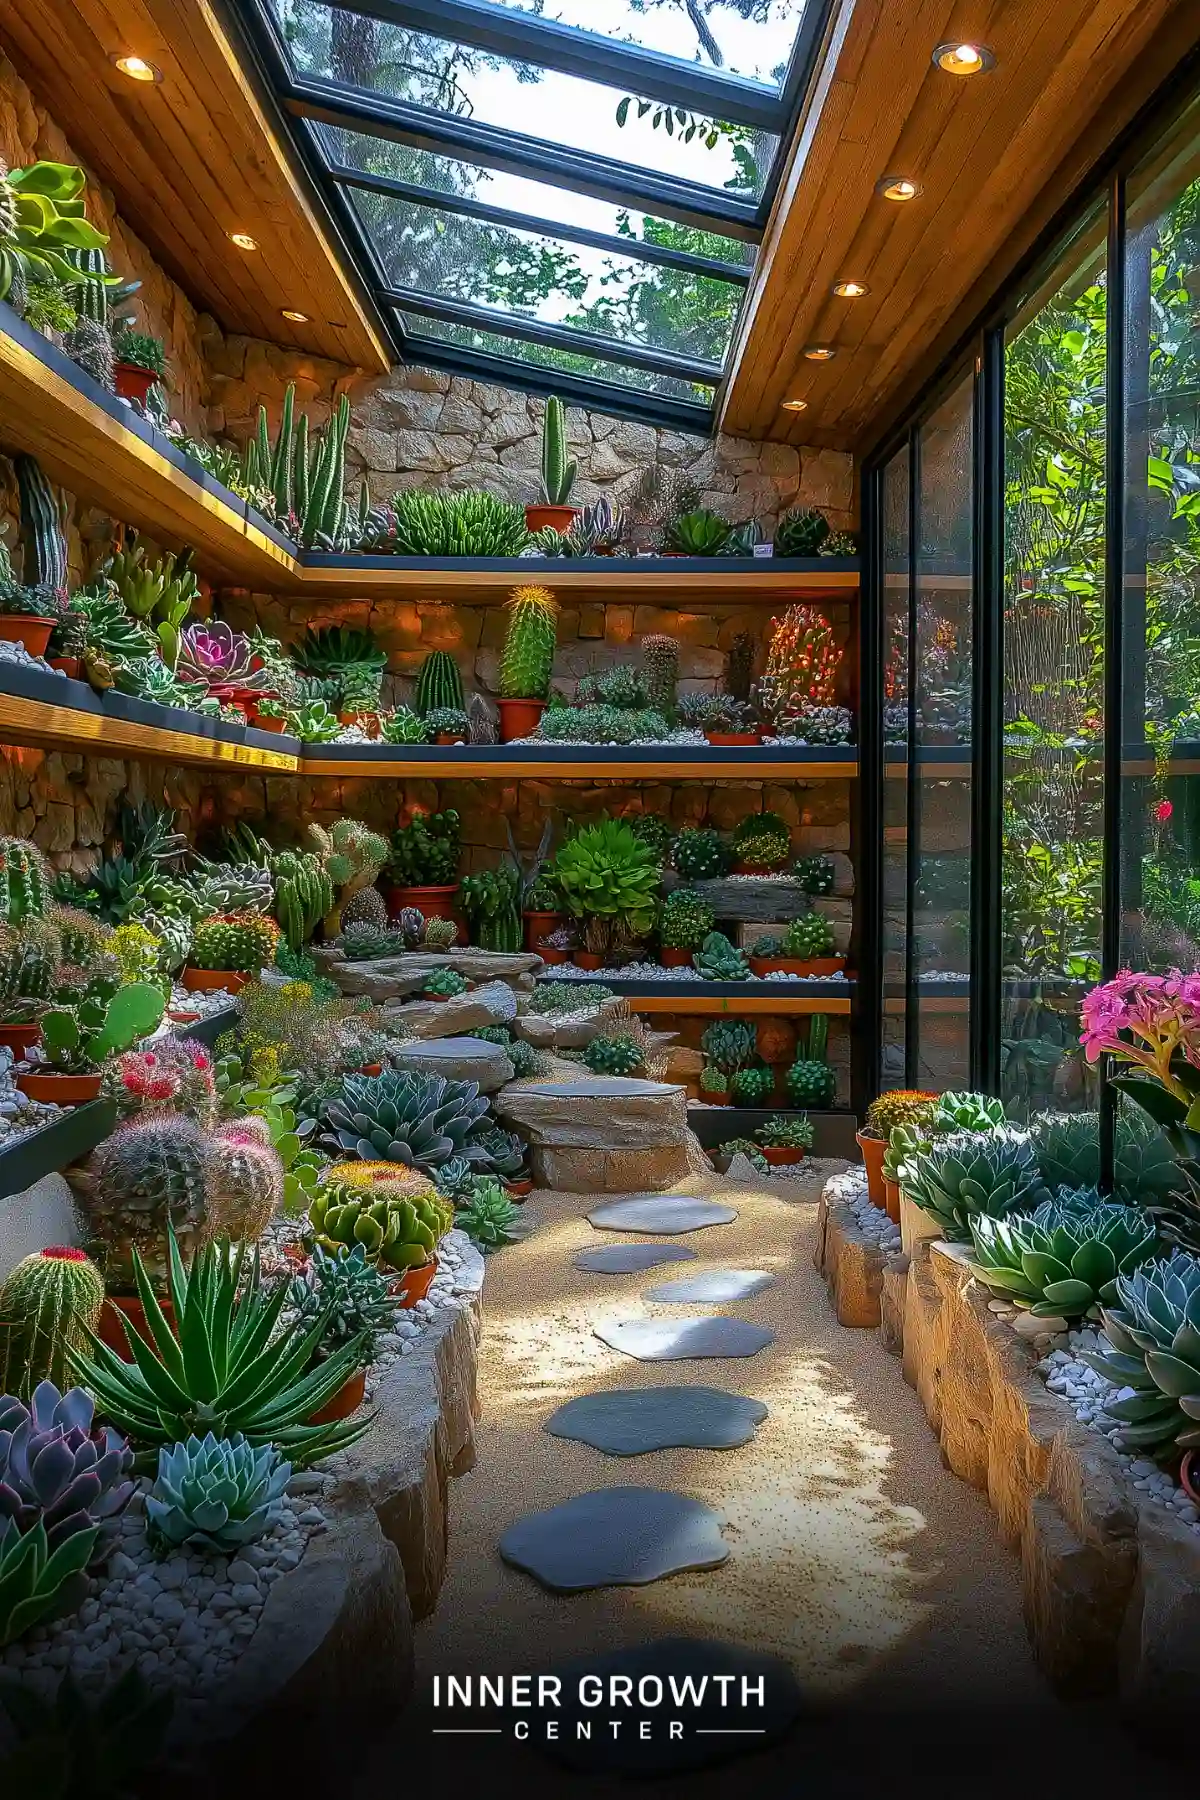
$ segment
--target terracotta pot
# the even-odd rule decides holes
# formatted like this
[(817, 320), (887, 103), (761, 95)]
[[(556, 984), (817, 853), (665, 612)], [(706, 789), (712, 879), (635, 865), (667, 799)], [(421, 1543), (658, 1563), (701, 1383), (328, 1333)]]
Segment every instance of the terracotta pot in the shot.
[(361, 1065), (360, 1073), (369, 1077), (378, 1077), (382, 1072), (382, 1064), (378, 1062), (373, 1062)]
[(400, 1310), (412, 1309), (418, 1302), (426, 1297), (437, 1270), (437, 1259), (435, 1254), (426, 1263), (414, 1268), (399, 1272), (392, 1286), (392, 1294), (399, 1297)]
[(253, 721), (254, 727), (265, 732), (283, 733), (286, 729), (287, 721), (282, 718), (266, 717), (256, 712)]
[(460, 735), (452, 732), (437, 732), (434, 742), (439, 746), (463, 745), (467, 740)]
[(1193, 1449), (1187, 1451), (1182, 1458), (1179, 1474), (1180, 1484), (1194, 1504), (1200, 1505), (1200, 1452)]
[(78, 1074), (31, 1072), (17, 1074), (16, 1084), (30, 1099), (67, 1106), (81, 1105), (99, 1097), (102, 1079), (100, 1074)]
[(83, 666), (81, 660), (75, 657), (51, 657), (50, 661), (51, 667), (72, 679), (79, 679), (82, 674)]
[(167, 1016), (170, 1021), (177, 1024), (188, 1024), (197, 1021), (201, 1016), (200, 1012), (181, 1009), (169, 1009)]
[(395, 921), (405, 907), (417, 907), (426, 918), (458, 919), (455, 904), (458, 890), (456, 885), (406, 886), (393, 886), (383, 890), (389, 918)]
[(732, 1099), (728, 1091), (720, 1093), (706, 1091), (701, 1084), (700, 1091), (700, 1097), (703, 1102), (709, 1105), (724, 1106), (732, 1106)]
[(502, 1184), (508, 1194), (515, 1198), (522, 1198), (532, 1191), (534, 1183), (531, 1177), (520, 1180), (504, 1180)]
[(885, 1208), (888, 1218), (898, 1225), (900, 1221), (900, 1191), (899, 1184), (884, 1176), (883, 1178)]
[(58, 621), (42, 616), (0, 614), (0, 639), (11, 642), (21, 641), (30, 656), (41, 656), (46, 652), (51, 632)]
[(114, 382), (116, 394), (120, 398), (137, 402), (144, 406), (147, 402), (150, 390), (158, 378), (153, 371), (122, 361), (116, 361), (114, 365)]
[(338, 712), (338, 720), (344, 726), (357, 726), (361, 728), (372, 738), (377, 738), (379, 734), (379, 722), (378, 713), (373, 712)]
[(733, 874), (764, 879), (780, 878), (786, 871), (782, 868), (775, 870), (766, 870), (759, 866), (748, 864), (742, 861), (736, 861), (733, 866), (731, 872)]
[(546, 705), (542, 699), (498, 699), (496, 703), (500, 717), (500, 741), (506, 743), (529, 736), (537, 729)]
[(856, 1134), (856, 1140), (862, 1154), (867, 1176), (868, 1195), (872, 1203), (881, 1209), (885, 1207), (885, 1197), (882, 1168), (883, 1160), (886, 1149), (886, 1139), (864, 1135), (861, 1131)]
[(581, 950), (574, 950), (573, 955), (573, 960), (576, 966), (586, 970), (598, 970), (604, 966), (604, 958), (600, 955)]
[(312, 1425), (330, 1423), (349, 1417), (363, 1402), (365, 1391), (365, 1370), (360, 1370), (348, 1377), (343, 1385), (323, 1407), (309, 1417), (307, 1424)]
[(204, 992), (224, 990), (236, 995), (247, 983), (249, 976), (241, 972), (208, 970), (186, 966), (181, 976), (182, 984), (188, 991)]
[(563, 950), (538, 945), (536, 952), (547, 966), (555, 966), (567, 963), (570, 959), (569, 953)]
[(780, 956), (752, 956), (748, 959), (753, 973), (761, 978), (776, 973), (785, 973), (805, 977), (814, 977), (838, 973), (844, 967), (844, 958), (834, 957), (808, 959)]
[(746, 733), (728, 733), (706, 730), (705, 737), (710, 745), (719, 746), (755, 746), (762, 744), (762, 733), (757, 731)]
[(22, 1060), (29, 1048), (40, 1040), (42, 1036), (41, 1026), (37, 1022), (0, 1025), (0, 1046), (6, 1046), (12, 1049), (16, 1060)]
[[(145, 1339), (150, 1337), (143, 1306), (139, 1297), (132, 1295), (110, 1294), (104, 1299), (96, 1334), (123, 1362), (130, 1363), (134, 1360), (119, 1316), (124, 1314)], [(172, 1302), (160, 1296), (157, 1303), (172, 1331), (176, 1328)]]
[(845, 958), (838, 955), (810, 959), (805, 965), (805, 972), (809, 975), (814, 977), (835, 975), (843, 971), (845, 963)]
[(793, 1165), (799, 1163), (804, 1160), (806, 1153), (805, 1149), (792, 1146), (762, 1146), (762, 1153), (767, 1163), (774, 1166)]
[(576, 515), (576, 509), (569, 505), (533, 504), (525, 507), (525, 517), (527, 529), (531, 534), (549, 526), (563, 535), (570, 530)]
[(208, 693), (222, 704), (240, 711), (247, 723), (252, 723), (256, 713), (257, 705), (263, 696), (260, 690), (243, 687), (237, 684), (209, 684)]
[(683, 948), (661, 948), (659, 958), (663, 967), (682, 967), (694, 965), (694, 951)]
[(539, 910), (530, 910), (523, 913), (525, 940), (526, 948), (532, 951), (536, 949), (540, 940), (555, 930), (561, 922), (563, 915), (557, 911)]

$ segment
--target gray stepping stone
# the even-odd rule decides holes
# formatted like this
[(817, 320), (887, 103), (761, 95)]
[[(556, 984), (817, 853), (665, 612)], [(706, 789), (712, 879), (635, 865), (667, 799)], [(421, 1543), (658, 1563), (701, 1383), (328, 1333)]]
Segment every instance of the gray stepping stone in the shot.
[(612, 1585), (644, 1585), (681, 1570), (713, 1568), (727, 1560), (730, 1551), (720, 1534), (721, 1516), (702, 1503), (675, 1492), (639, 1486), (623, 1486), (590, 1491), (554, 1508), (519, 1519), (501, 1537), (499, 1547), (502, 1558), (534, 1576), (545, 1587), (556, 1592), (574, 1592)]
[(774, 1331), (735, 1317), (712, 1315), (695, 1319), (632, 1319), (611, 1321), (594, 1327), (595, 1335), (615, 1349), (643, 1361), (662, 1361), (695, 1358), (738, 1358), (752, 1356), (775, 1339)]
[(694, 1273), (678, 1279), (660, 1283), (645, 1291), (645, 1299), (671, 1303), (690, 1303), (723, 1304), (751, 1297), (774, 1285), (776, 1277), (768, 1272), (757, 1270), (715, 1270)]
[(647, 1244), (609, 1245), (583, 1251), (574, 1258), (574, 1266), (579, 1269), (594, 1272), (619, 1273), (641, 1272), (663, 1263), (696, 1259), (696, 1250), (681, 1245), (645, 1243)]
[(731, 1449), (749, 1441), (769, 1410), (757, 1400), (704, 1386), (683, 1385), (604, 1391), (581, 1396), (560, 1406), (544, 1426), (550, 1434), (591, 1445), (611, 1456), (633, 1456), (674, 1447)]
[(677, 1195), (642, 1195), (604, 1205), (587, 1215), (590, 1223), (597, 1229), (673, 1235), (732, 1222), (739, 1216), (734, 1208), (694, 1197)]
[[(536, 1730), (533, 1734), (547, 1756), (576, 1770), (650, 1776), (683, 1772), (759, 1750), (789, 1734), (803, 1706), (803, 1697), (792, 1670), (782, 1659), (757, 1653), (743, 1646), (711, 1640), (673, 1638), (583, 1657), (552, 1670), (562, 1679), (561, 1704), (547, 1714), (560, 1722), (552, 1740)], [(635, 1697), (645, 1676), (662, 1680), (663, 1703), (653, 1709), (636, 1704), (610, 1712), (580, 1701), (582, 1677), (598, 1676), (606, 1693), (611, 1676), (630, 1678)], [(599, 1720), (619, 1713), (629, 1721), (618, 1734), (599, 1728)], [(699, 1695), (698, 1703), (672, 1698), (689, 1676), (694, 1685), (684, 1693)], [(642, 1738), (637, 1720), (651, 1720), (649, 1737)], [(670, 1720), (682, 1723), (681, 1735), (670, 1736)], [(762, 1679), (763, 1704), (758, 1702), (754, 1683)], [(750, 1699), (743, 1703), (743, 1676), (749, 1682)], [(590, 1737), (576, 1728), (592, 1719)], [(713, 1677), (734, 1677), (717, 1685)], [(582, 1686), (587, 1695), (594, 1682)]]

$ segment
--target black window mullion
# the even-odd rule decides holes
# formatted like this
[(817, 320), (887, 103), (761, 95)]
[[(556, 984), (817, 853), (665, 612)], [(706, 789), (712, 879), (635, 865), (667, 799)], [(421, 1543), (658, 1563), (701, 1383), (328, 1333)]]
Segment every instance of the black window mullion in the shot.
[(972, 669), (972, 808), (970, 1010), (971, 1082), (977, 1090), (999, 1094), (1002, 1002), (1003, 729), (1004, 493), (1004, 329), (996, 326), (985, 333), (975, 381)]
[(860, 1119), (880, 1089), (883, 1026), (884, 930), (883, 838), (884, 820), (884, 549), (883, 464), (867, 471), (862, 488), (862, 528), (863, 562), (859, 603), (859, 774), (856, 799), (857, 870), (855, 904), (858, 953), (851, 1068), (852, 1108)]
[[(1102, 879), (1101, 976), (1108, 981), (1118, 972), (1121, 955), (1121, 873), (1124, 646), (1126, 433), (1125, 328), (1125, 252), (1126, 196), (1124, 175), (1116, 173), (1109, 191), (1106, 282), (1104, 639), (1103, 872)], [(1100, 1101), (1101, 1186), (1110, 1190), (1113, 1176), (1116, 1097), (1105, 1066), (1102, 1070)]]
[(919, 1063), (919, 1001), (913, 945), (915, 934), (915, 874), (917, 866), (916, 840), (919, 823), (919, 782), (922, 776), (918, 758), (917, 726), (918, 578), (920, 531), (920, 428), (915, 424), (909, 433), (908, 548), (907, 716), (907, 769), (905, 853), (905, 1086), (917, 1086)]

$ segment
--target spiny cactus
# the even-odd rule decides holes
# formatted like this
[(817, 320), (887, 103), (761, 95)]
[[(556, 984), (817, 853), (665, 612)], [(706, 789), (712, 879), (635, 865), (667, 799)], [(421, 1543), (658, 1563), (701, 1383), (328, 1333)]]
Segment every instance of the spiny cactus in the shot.
[(153, 1546), (166, 1554), (185, 1545), (220, 1556), (231, 1556), (260, 1539), (277, 1521), (286, 1504), (285, 1491), (293, 1470), (272, 1444), (254, 1449), (239, 1432), (228, 1438), (217, 1438), (211, 1431), (202, 1439), (193, 1436), (170, 1447), (160, 1446), (157, 1478), (146, 1502), (147, 1536)]
[(620, 1077), (637, 1076), (643, 1072), (644, 1062), (641, 1046), (632, 1038), (618, 1036), (608, 1037), (598, 1036), (587, 1045), (584, 1052), (585, 1065), (594, 1073)]
[(327, 831), (315, 822), (309, 826), (309, 842), (322, 858), (325, 872), (339, 894), (325, 919), (325, 935), (329, 941), (338, 936), (341, 926), (341, 910), (351, 896), (363, 888), (373, 886), (388, 857), (388, 841), (359, 821), (342, 817)]
[(670, 720), (675, 716), (680, 652), (678, 640), (666, 634), (656, 633), (643, 637), (641, 645), (646, 671), (649, 706)]
[(42, 852), (29, 841), (14, 837), (0, 837), (0, 919), (16, 925), (26, 918), (44, 916), (51, 902), (52, 880), (47, 862)]
[(545, 699), (549, 691), (557, 639), (557, 602), (551, 591), (543, 587), (528, 585), (513, 588), (508, 605), (507, 626), (499, 673), (500, 693), (506, 698)]
[(566, 410), (561, 399), (551, 396), (546, 399), (543, 428), (541, 466), (542, 500), (547, 506), (567, 505), (574, 483), (577, 470), (577, 462), (568, 459), (566, 451)]
[(793, 508), (785, 512), (780, 518), (774, 534), (774, 552), (779, 557), (810, 557), (817, 554), (830, 531), (829, 523), (818, 509)]
[(813, 1014), (809, 1026), (807, 1054), (798, 1056), (787, 1072), (786, 1083), (789, 1098), (796, 1106), (823, 1107), (832, 1104), (836, 1087), (835, 1071), (827, 1062), (828, 1020), (827, 1015)]
[(66, 352), (87, 375), (108, 392), (114, 390), (114, 357), (112, 339), (104, 324), (81, 313), (65, 341)]
[(87, 1204), (89, 1226), (97, 1245), (108, 1288), (119, 1293), (133, 1290), (133, 1249), (138, 1247), (154, 1279), (165, 1280), (165, 1258), (168, 1227), (172, 1227), (186, 1257), (205, 1233), (208, 1166), (206, 1138), (195, 1122), (174, 1113), (137, 1118), (122, 1126), (95, 1151), (91, 1199)]
[(30, 1022), (36, 1017), (40, 1007), (52, 997), (62, 956), (61, 936), (50, 920), (31, 916), (16, 926), (0, 923), (0, 1021), (11, 1024)]
[(208, 1141), (207, 1207), (210, 1233), (238, 1242), (256, 1242), (283, 1203), (284, 1171), (281, 1158), (272, 1145), (269, 1127), (261, 1118), (250, 1116), (219, 1126)]
[(82, 1250), (68, 1246), (50, 1246), (21, 1259), (0, 1285), (0, 1391), (28, 1399), (41, 1381), (48, 1379), (61, 1389), (68, 1377), (66, 1354), (68, 1347), (81, 1348), (87, 1343), (86, 1333), (96, 1327), (104, 1297), (104, 1283), (98, 1269)]
[(457, 662), (447, 651), (431, 651), (425, 658), (418, 675), (415, 696), (415, 709), (424, 716), (441, 709), (463, 712), (465, 705), (462, 678)]
[(715, 918), (713, 909), (709, 902), (693, 889), (682, 887), (672, 891), (667, 897), (660, 914), (659, 925), (660, 942), (665, 949), (697, 950), (714, 926)]
[(431, 949), (447, 949), (454, 945), (458, 937), (458, 924), (453, 920), (437, 917), (426, 919), (424, 923), (423, 943)]
[(342, 907), (341, 918), (343, 929), (353, 925), (364, 925), (379, 929), (386, 929), (388, 922), (387, 908), (382, 895), (376, 887), (372, 886), (359, 889)]
[(68, 588), (67, 542), (63, 528), (60, 500), (37, 460), (28, 454), (19, 453), (13, 459), (19, 491), (22, 541), (25, 547), (23, 578), (27, 586), (39, 585), (55, 591)]
[(730, 1079), (730, 1093), (735, 1104), (751, 1108), (760, 1107), (770, 1100), (774, 1091), (774, 1075), (770, 1068), (760, 1064), (751, 1064), (734, 1072)]
[(254, 974), (272, 964), (280, 935), (279, 928), (274, 921), (257, 914), (241, 913), (207, 920), (196, 928), (192, 938), (191, 960), (194, 967), (207, 970)]

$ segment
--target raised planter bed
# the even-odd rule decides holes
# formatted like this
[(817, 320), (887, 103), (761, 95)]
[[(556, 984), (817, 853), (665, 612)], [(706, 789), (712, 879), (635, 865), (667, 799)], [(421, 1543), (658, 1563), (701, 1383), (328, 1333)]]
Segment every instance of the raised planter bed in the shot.
[(111, 1133), (116, 1123), (116, 1105), (112, 1100), (100, 1099), (74, 1108), (57, 1119), (0, 1150), (0, 1198), (27, 1190), (47, 1174), (54, 1173), (85, 1156)]

